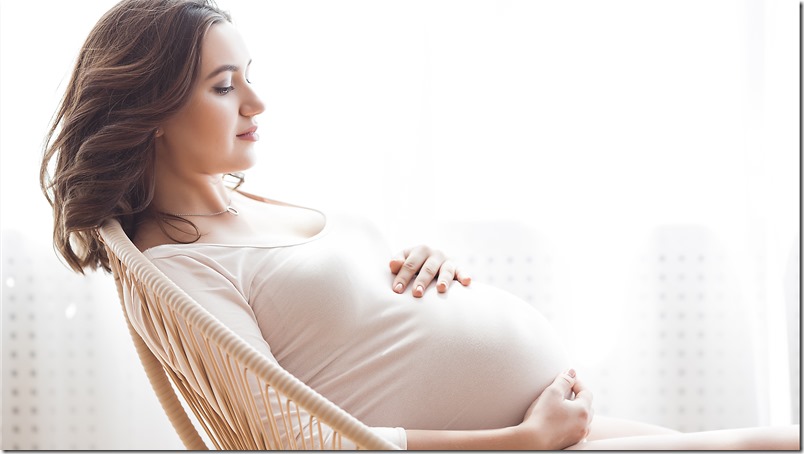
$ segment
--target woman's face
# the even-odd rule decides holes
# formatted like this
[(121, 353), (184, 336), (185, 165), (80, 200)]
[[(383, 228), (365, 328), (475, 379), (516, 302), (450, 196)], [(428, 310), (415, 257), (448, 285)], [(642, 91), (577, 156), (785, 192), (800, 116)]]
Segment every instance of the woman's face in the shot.
[(177, 114), (161, 125), (157, 133), (156, 148), (158, 165), (166, 166), (174, 173), (180, 175), (198, 174), (213, 175), (244, 170), (255, 164), (254, 144), (258, 139), (255, 116), (264, 111), (264, 105), (252, 88), (248, 79), (250, 57), (244, 41), (233, 25), (227, 22), (220, 22), (210, 27), (202, 42), (200, 69), (188, 102)]

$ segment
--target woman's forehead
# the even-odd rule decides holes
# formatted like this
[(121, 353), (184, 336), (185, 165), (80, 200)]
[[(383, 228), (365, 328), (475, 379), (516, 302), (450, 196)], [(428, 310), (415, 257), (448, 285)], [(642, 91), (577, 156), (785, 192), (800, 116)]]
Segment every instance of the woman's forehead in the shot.
[(202, 42), (201, 55), (201, 69), (203, 77), (205, 77), (218, 68), (225, 65), (229, 65), (233, 66), (237, 69), (244, 69), (250, 60), (250, 56), (245, 42), (236, 27), (228, 22), (224, 21), (212, 25), (205, 35)]

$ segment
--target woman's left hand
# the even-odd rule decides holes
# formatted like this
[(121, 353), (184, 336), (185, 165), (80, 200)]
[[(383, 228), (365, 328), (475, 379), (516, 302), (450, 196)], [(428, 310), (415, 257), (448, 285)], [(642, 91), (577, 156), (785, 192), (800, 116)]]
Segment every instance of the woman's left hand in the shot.
[(446, 292), (453, 280), (458, 280), (463, 286), (468, 286), (472, 279), (455, 265), (442, 251), (430, 248), (424, 245), (411, 248), (407, 248), (392, 259), (389, 264), (392, 273), (397, 274), (392, 284), (392, 289), (397, 293), (403, 293), (411, 280), (415, 277), (412, 293), (414, 297), (421, 297), (428, 286), (437, 275), (438, 279), (436, 288), (440, 294)]

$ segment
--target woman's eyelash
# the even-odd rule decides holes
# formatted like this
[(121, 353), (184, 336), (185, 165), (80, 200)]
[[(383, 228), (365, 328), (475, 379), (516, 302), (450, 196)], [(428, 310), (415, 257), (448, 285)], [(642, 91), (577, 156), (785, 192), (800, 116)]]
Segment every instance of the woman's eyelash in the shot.
[[(227, 94), (235, 89), (236, 88), (232, 85), (224, 87), (213, 87), (213, 88), (217, 94), (222, 95), (223, 95)], [(251, 85), (251, 81), (250, 78), (246, 77), (245, 78), (246, 82)]]

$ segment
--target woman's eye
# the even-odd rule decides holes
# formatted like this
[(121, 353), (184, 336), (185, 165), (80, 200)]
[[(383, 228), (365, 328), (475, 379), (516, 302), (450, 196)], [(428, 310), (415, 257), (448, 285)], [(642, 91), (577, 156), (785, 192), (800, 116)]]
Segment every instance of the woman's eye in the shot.
[(226, 87), (214, 87), (214, 89), (218, 94), (223, 95), (227, 94), (233, 90), (234, 90), (234, 86), (228, 86)]

